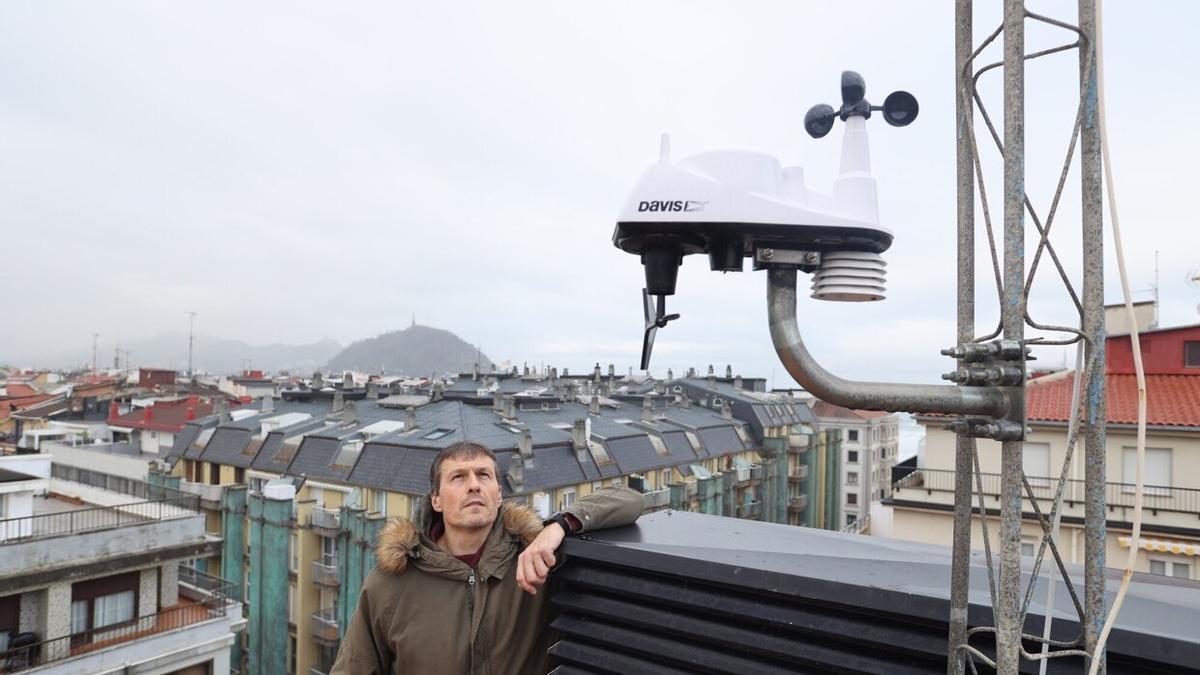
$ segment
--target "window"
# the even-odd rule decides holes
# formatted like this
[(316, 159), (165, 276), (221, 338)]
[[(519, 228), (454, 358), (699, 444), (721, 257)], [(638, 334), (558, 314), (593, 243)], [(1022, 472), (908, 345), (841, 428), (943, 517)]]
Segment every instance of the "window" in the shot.
[(253, 492), (261, 493), (263, 486), (266, 482), (264, 478), (252, 477), (250, 479), (250, 487)]
[(856, 520), (856, 516), (852, 514), (847, 514), (846, 519), (846, 525), (849, 526), (854, 524)]
[(858, 463), (858, 451), (851, 450), (847, 452), (847, 463)]
[(1025, 557), (1031, 557), (1036, 554), (1037, 544), (1035, 540), (1027, 538), (1023, 538), (1021, 542), (1021, 555)]
[(1184, 367), (1189, 368), (1200, 368), (1200, 341), (1184, 341)]
[(671, 482), (671, 473), (670, 469), (660, 471), (660, 479), (659, 488), (661, 489), (667, 487)]
[(289, 540), (290, 566), (290, 571), (297, 571), (299, 566), (298, 561), (298, 551), (299, 547), (298, 540), (298, 533), (292, 530)]
[(858, 472), (848, 472), (846, 477), (846, 481), (848, 485), (858, 485)]
[(453, 432), (449, 429), (437, 428), (420, 437), (425, 440), (437, 440)]
[(235, 484), (245, 484), (245, 467), (235, 467), (234, 472), (235, 476), (234, 480)]
[(568, 488), (563, 490), (562, 490), (559, 508), (560, 511), (570, 506), (575, 503), (576, 496), (576, 492), (574, 488)]
[(336, 541), (332, 537), (319, 537), (321, 544), (321, 563), (328, 566), (336, 565), (337, 561)]
[(603, 481), (593, 481), (591, 485), (593, 492), (599, 490), (603, 488)]
[[(1168, 448), (1146, 448), (1145, 455), (1144, 476), (1145, 494), (1167, 495), (1171, 486), (1172, 460), (1172, 451)], [(1130, 493), (1135, 492), (1137, 459), (1137, 452), (1135, 447), (1123, 447), (1123, 492)]]
[(1022, 458), (1023, 470), (1032, 487), (1046, 487), (1050, 485), (1050, 451), (1048, 443), (1039, 443), (1023, 442)]
[(852, 429), (847, 431), (847, 440), (853, 442), (857, 442), (859, 438), (859, 431)]
[(1190, 579), (1191, 575), (1190, 564), (1185, 562), (1177, 562), (1151, 559), (1150, 564), (1150, 572), (1157, 575), (1168, 576), (1185, 579)]
[(387, 516), (387, 493), (382, 490), (376, 490), (374, 493), (374, 511), (382, 516)]
[(858, 494), (853, 492), (846, 493), (846, 503), (850, 505), (858, 505)]
[(73, 645), (85, 644), (94, 638), (86, 632), (96, 629), (133, 621), (136, 617), (140, 572), (130, 572), (101, 578), (79, 582), (72, 585), (70, 613), (72, 640)]

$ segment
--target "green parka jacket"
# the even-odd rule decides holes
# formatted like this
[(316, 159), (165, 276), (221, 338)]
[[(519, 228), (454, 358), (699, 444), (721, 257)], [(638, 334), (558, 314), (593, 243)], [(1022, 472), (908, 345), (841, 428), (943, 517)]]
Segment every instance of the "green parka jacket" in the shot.
[[(376, 550), (377, 566), (366, 578), (353, 619), (347, 630), (331, 675), (362, 675), (460, 673), (503, 675), (519, 673), (545, 673), (549, 662), (546, 652), (556, 638), (548, 627), (552, 611), (546, 591), (532, 597), (516, 584), (516, 559), (521, 549), (533, 540), (542, 529), (542, 520), (527, 506), (504, 502), (475, 569), (440, 549), (429, 538), (433, 512), (427, 498), (419, 516), (419, 526), (404, 518), (391, 519), (380, 534)], [(579, 520), (583, 532), (633, 523), (644, 508), (641, 494), (627, 487), (601, 489), (577, 501), (565, 510)]]

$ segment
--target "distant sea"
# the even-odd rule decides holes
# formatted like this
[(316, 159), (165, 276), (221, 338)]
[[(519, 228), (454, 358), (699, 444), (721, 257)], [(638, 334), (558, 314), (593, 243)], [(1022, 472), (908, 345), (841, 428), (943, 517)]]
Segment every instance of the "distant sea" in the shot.
[(924, 443), (926, 429), (917, 423), (912, 415), (907, 413), (899, 413), (899, 437), (898, 460), (904, 460), (917, 454), (920, 446)]

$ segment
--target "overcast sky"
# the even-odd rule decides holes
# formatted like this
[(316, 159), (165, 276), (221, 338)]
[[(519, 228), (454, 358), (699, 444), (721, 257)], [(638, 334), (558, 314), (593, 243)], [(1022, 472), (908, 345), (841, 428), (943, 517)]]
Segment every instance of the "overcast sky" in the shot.
[[(893, 89), (909, 89), (921, 102), (920, 118), (907, 129), (868, 122), (882, 220), (893, 231), (887, 301), (867, 305), (800, 300), (805, 339), (830, 370), (850, 377), (930, 381), (951, 365), (936, 352), (953, 341), (955, 285), (953, 14), (950, 2), (878, 2), (378, 3), (58, 2), (41, 0), (0, 4), (0, 286), (7, 292), (0, 327), (0, 361), (28, 362), (37, 355), (89, 345), (99, 331), (104, 361), (114, 341), (187, 329), (186, 310), (197, 311), (197, 332), (255, 343), (358, 339), (418, 322), (453, 330), (494, 358), (586, 369), (594, 362), (634, 365), (640, 348), (639, 261), (610, 245), (615, 216), (635, 178), (657, 156), (660, 132), (671, 132), (675, 157), (721, 148), (755, 149), (805, 167), (808, 187), (828, 192), (836, 171), (842, 125), (822, 141), (804, 134), (802, 116), (813, 103), (836, 102), (841, 69), (861, 72), (876, 103)], [(1200, 291), (1184, 282), (1200, 261), (1193, 195), (1197, 185), (1197, 2), (1106, 3), (1106, 60), (1110, 126), (1128, 263), (1137, 290), (1154, 283), (1154, 251), (1159, 250), (1162, 325), (1199, 322)], [(702, 258), (688, 258), (670, 308), (683, 316), (659, 334), (654, 372), (714, 364), (789, 384), (769, 345), (763, 273), (716, 275)], [(1032, 61), (1027, 69), (1027, 187), (1040, 213), (1045, 215), (1074, 120), (1077, 75), (1073, 54)], [(1054, 241), (1071, 271), (1079, 272), (1077, 166), (1055, 225)], [(1030, 310), (1043, 323), (1072, 322), (1066, 294), (1045, 265)], [(980, 331), (998, 316), (989, 269), (980, 267)], [(1029, 26), (1030, 50), (1072, 40), (1068, 32)], [(975, 11), (980, 38), (998, 24), (1000, 2), (987, 2)], [(1072, 21), (1074, 2), (1030, 3), (1032, 9)], [(983, 89), (998, 120), (1001, 108), (997, 70)], [(992, 172), (987, 187), (999, 223), (1000, 174)], [(1107, 300), (1121, 298), (1110, 254)], [(1043, 361), (1061, 362), (1060, 350), (1042, 350)]]

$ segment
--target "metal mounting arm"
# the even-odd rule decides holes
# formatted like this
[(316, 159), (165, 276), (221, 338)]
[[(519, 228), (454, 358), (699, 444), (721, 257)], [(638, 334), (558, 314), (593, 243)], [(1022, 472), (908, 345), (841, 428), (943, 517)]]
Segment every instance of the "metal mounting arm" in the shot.
[(795, 380), (809, 392), (822, 400), (849, 408), (895, 412), (940, 413), (958, 415), (977, 415), (998, 418), (1006, 417), (1010, 410), (1009, 395), (999, 386), (962, 386), (911, 384), (851, 381), (837, 377), (820, 366), (806, 348), (799, 332), (796, 310), (797, 270), (793, 267), (774, 265), (768, 269), (768, 317), (773, 344), (782, 363)]

